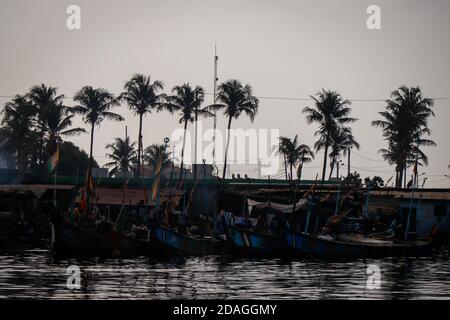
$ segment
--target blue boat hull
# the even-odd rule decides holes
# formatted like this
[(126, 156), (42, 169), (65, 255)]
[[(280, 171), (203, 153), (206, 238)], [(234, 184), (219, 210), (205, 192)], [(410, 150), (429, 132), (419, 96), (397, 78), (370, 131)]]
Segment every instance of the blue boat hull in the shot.
[(285, 247), (282, 236), (269, 235), (255, 232), (237, 227), (232, 225), (227, 225), (227, 239), (231, 251), (236, 254), (249, 255), (283, 255)]
[(200, 256), (204, 255), (223, 254), (226, 247), (223, 240), (210, 237), (200, 237), (184, 235), (168, 228), (161, 226), (157, 226), (153, 228), (150, 242), (153, 243), (152, 248), (154, 253), (162, 255), (167, 254), (175, 254), (196, 255)]
[(286, 243), (292, 253), (304, 255), (316, 255), (324, 257), (361, 257), (384, 256), (415, 255), (420, 255), (429, 254), (431, 249), (431, 241), (421, 241), (410, 243), (388, 245), (374, 245), (359, 243), (354, 243), (331, 240), (317, 238), (306, 234), (292, 232), (288, 232), (285, 237)]

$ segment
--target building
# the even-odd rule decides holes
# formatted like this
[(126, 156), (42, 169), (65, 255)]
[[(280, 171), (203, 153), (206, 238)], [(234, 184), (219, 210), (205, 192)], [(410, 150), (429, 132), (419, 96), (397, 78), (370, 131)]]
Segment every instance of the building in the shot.
[(405, 226), (408, 224), (408, 215), (409, 217), (409, 231), (416, 234), (419, 237), (427, 237), (435, 225), (440, 235), (446, 236), (450, 235), (450, 190), (442, 189), (422, 189), (414, 192), (414, 196), (411, 190), (395, 191), (372, 191), (369, 201), (369, 207), (377, 213), (387, 212), (393, 208), (397, 208), (401, 219), (400, 223)]

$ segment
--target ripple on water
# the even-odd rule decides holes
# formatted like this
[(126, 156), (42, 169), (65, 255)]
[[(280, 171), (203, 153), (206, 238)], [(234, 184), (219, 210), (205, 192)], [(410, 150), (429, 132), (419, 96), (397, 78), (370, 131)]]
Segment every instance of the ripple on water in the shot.
[[(45, 250), (32, 250), (15, 253), (0, 254), (0, 298), (79, 299), (104, 299), (108, 298), (121, 299), (224, 299), (356, 299), (450, 299), (450, 262), (448, 261), (449, 247), (444, 247), (431, 257), (405, 258), (361, 259), (346, 261), (324, 261), (313, 259), (282, 260), (278, 259), (248, 259), (214, 256), (206, 257), (151, 259), (145, 257), (118, 260), (110, 259), (73, 259), (53, 260)], [(81, 290), (68, 290), (66, 284), (66, 268), (70, 265), (78, 265), (82, 273)], [(381, 288), (376, 290), (366, 288), (367, 275), (366, 270), (369, 264), (377, 264), (381, 269)]]

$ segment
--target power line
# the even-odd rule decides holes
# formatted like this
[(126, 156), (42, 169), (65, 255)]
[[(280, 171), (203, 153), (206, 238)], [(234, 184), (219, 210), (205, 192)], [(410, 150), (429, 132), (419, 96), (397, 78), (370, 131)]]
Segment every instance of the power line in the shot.
[[(297, 97), (292, 97), (272, 96), (255, 96), (256, 98), (264, 100), (275, 100), (296, 101), (314, 101), (311, 97), (307, 98)], [(353, 102), (384, 102), (388, 99), (371, 99), (355, 98), (353, 99), (346, 99)], [(429, 98), (435, 100), (450, 100), (450, 97), (437, 97), (433, 98)], [(0, 98), (6, 99), (10, 99), (14, 97), (13, 95), (0, 95)], [(65, 99), (72, 99), (74, 98), (70, 96), (66, 96), (62, 98)], [(214, 95), (211, 93), (204, 93), (207, 95)]]

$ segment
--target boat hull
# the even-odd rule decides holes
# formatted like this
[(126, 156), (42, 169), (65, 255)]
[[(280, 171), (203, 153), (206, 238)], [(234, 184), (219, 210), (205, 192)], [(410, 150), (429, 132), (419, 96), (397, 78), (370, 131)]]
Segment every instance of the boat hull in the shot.
[(255, 232), (230, 225), (227, 225), (227, 240), (232, 253), (243, 255), (283, 255), (285, 247), (282, 236), (277, 236), (264, 234)]
[(406, 243), (393, 243), (390, 245), (372, 245), (359, 243), (338, 241), (318, 238), (305, 234), (293, 232), (288, 232), (285, 237), (286, 243), (292, 254), (313, 255), (325, 257), (361, 257), (384, 256), (422, 255), (426, 255), (430, 253), (431, 249), (431, 241), (421, 241)]
[(153, 253), (162, 255), (167, 254), (196, 255), (196, 256), (209, 255), (223, 254), (226, 248), (224, 241), (222, 240), (211, 237), (200, 237), (184, 235), (168, 228), (161, 226), (157, 226), (152, 229), (151, 241), (150, 241)]
[(117, 256), (124, 257), (135, 256), (143, 254), (147, 246), (146, 242), (139, 241), (126, 236), (113, 229), (109, 229), (100, 231), (93, 227), (83, 227), (64, 222), (52, 223), (52, 250), (56, 255), (71, 256)]

